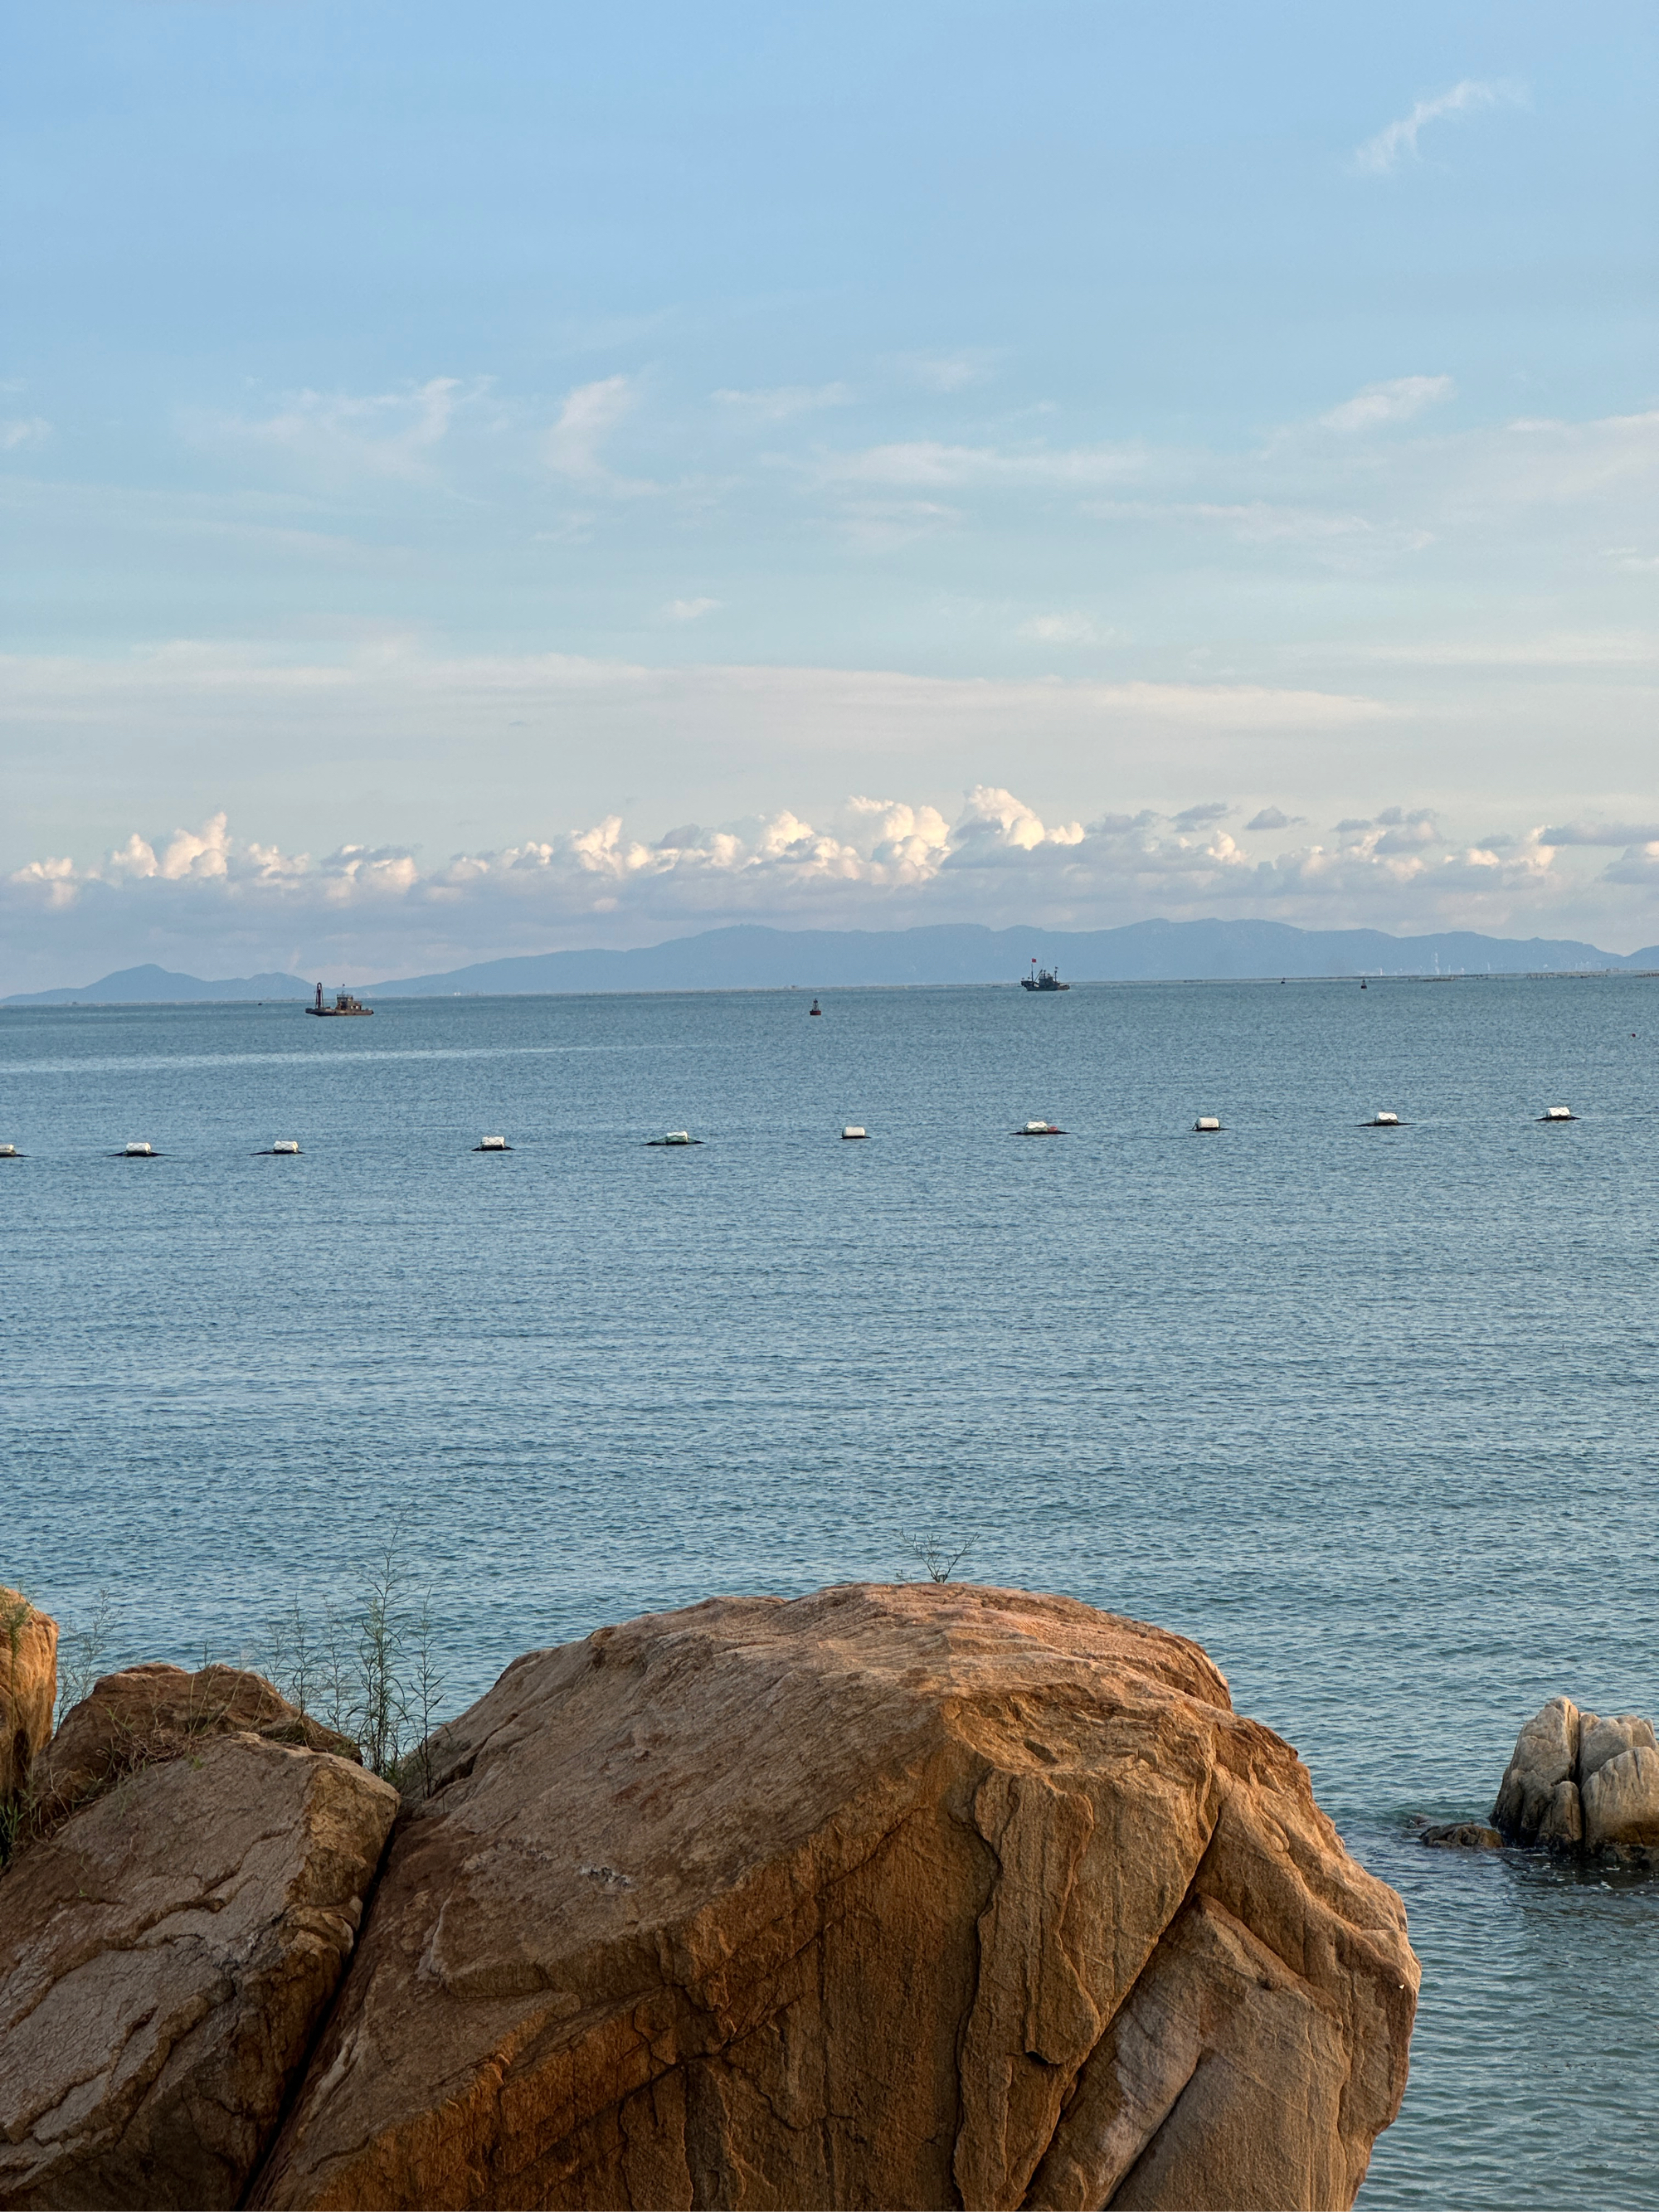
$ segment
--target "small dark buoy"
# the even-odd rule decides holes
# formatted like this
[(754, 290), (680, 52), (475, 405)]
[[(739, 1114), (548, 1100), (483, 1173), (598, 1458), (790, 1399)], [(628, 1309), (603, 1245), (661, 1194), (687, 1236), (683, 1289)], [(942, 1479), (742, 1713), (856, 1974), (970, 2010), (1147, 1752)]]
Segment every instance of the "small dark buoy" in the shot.
[(1365, 980), (1362, 978), (1360, 988), (1363, 991), (1368, 988)]
[(809, 1009), (809, 1017), (821, 1017), (823, 1010), (818, 1001), (815, 996)]

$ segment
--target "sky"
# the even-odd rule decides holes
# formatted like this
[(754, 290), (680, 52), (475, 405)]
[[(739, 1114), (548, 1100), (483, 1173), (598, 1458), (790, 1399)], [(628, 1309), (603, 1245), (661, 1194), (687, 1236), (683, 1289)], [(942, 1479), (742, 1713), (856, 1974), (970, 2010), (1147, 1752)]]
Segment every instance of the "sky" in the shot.
[(0, 446), (5, 578), (0, 719), (0, 991), (79, 981), (145, 958), (209, 975), (280, 967), (348, 981), (563, 945), (643, 944), (737, 920), (860, 928), (967, 920), (1087, 928), (1164, 915), (1584, 937), (1620, 952), (1659, 940), (1659, 781), (1654, 733), (1659, 427), (1654, 272), (1659, 22), (1650, 5), (428, 5), (428, 0), (58, 0), (12, 15), (0, 107), (4, 198)]

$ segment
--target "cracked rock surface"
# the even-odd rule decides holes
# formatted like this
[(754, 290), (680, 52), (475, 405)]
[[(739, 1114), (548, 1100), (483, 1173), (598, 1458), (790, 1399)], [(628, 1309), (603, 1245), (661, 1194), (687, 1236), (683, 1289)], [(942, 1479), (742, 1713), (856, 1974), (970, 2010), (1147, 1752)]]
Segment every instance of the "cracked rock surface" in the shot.
[(435, 1794), (398, 1828), (353, 1968), (251, 2201), (271, 2207), (1070, 2206), (1347, 2207), (1403, 2093), (1418, 1977), (1399, 1898), (1348, 1858), (1291, 1747), (1232, 1710), (1224, 1680), (1195, 1645), (1063, 1598), (935, 1584), (838, 1587), (799, 1601), (720, 1599), (520, 1659), (438, 1744)]
[[(234, 1727), (227, 1717), (238, 1701), (264, 1709), (276, 1695), (252, 1676), (216, 1681), (205, 1701), (199, 1677), (167, 1668), (107, 1679), (62, 1731), (55, 1826), (21, 1850), (0, 1884), (0, 2207), (229, 2206), (239, 2203), (339, 1981), (398, 1802), (392, 1787), (339, 1757)], [(135, 1757), (131, 1729), (87, 1710), (103, 1697), (118, 1716), (143, 1708), (149, 1757)], [(93, 1789), (88, 1746), (106, 1739), (118, 1753)]]

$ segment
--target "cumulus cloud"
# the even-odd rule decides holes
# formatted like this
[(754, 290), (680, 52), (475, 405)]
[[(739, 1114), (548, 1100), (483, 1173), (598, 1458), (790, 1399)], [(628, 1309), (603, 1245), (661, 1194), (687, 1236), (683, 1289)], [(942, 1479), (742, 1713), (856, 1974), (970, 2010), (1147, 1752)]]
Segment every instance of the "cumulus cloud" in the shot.
[[(246, 964), (309, 969), (343, 952), (361, 977), (566, 943), (637, 942), (744, 918), (796, 926), (898, 926), (930, 921), (982, 920), (1089, 927), (1146, 916), (1264, 914), (1330, 927), (1364, 919), (1398, 928), (1499, 926), (1559, 899), (1565, 889), (1552, 833), (1535, 830), (1499, 844), (1460, 845), (1445, 838), (1428, 810), (1393, 807), (1271, 859), (1249, 850), (1224, 827), (1225, 802), (1103, 814), (1088, 822), (1049, 819), (1005, 787), (981, 783), (969, 790), (953, 819), (932, 805), (866, 793), (816, 823), (789, 809), (714, 826), (687, 822), (650, 841), (611, 814), (586, 828), (424, 863), (408, 848), (347, 843), (319, 859), (233, 836), (222, 812), (159, 838), (138, 833), (88, 866), (58, 856), (29, 862), (0, 884), (0, 909), (27, 921), (38, 944), (100, 944), (106, 967), (138, 953), (200, 962), (204, 943), (244, 946)], [(1600, 880), (1650, 888), (1659, 884), (1659, 839), (1631, 846)]]
[(1260, 810), (1245, 826), (1247, 834), (1252, 832), (1277, 832), (1293, 826), (1300, 826), (1306, 817), (1291, 816), (1276, 805), (1268, 805)]
[(1407, 114), (1392, 121), (1355, 150), (1352, 164), (1358, 173), (1382, 177), (1392, 173), (1403, 159), (1417, 159), (1420, 133), (1431, 123), (1458, 118), (1496, 106), (1525, 104), (1525, 88), (1508, 81), (1463, 80), (1443, 94), (1418, 100)]
[(1427, 407), (1452, 397), (1455, 383), (1449, 375), (1412, 375), (1371, 384), (1319, 418), (1322, 427), (1345, 434), (1357, 434), (1413, 418)]

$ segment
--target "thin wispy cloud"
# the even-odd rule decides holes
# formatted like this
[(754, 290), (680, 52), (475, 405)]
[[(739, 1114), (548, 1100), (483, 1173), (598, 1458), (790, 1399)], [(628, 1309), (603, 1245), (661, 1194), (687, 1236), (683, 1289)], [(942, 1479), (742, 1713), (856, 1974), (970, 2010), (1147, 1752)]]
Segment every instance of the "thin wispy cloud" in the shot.
[(929, 439), (883, 444), (854, 452), (820, 456), (817, 471), (823, 481), (927, 489), (981, 485), (1086, 486), (1118, 481), (1144, 470), (1146, 457), (1139, 447), (1100, 446), (1067, 449), (1034, 446), (1010, 447), (958, 446)]
[(719, 608), (722, 603), (717, 599), (709, 597), (674, 599), (666, 603), (662, 611), (664, 617), (671, 622), (684, 624), (698, 621)]
[(1599, 822), (1582, 820), (1545, 828), (1538, 833), (1540, 842), (1550, 846), (1606, 847), (1626, 848), (1659, 843), (1659, 822)]
[(985, 380), (991, 373), (995, 356), (986, 349), (965, 349), (956, 352), (942, 354), (914, 354), (902, 356), (898, 366), (906, 377), (926, 390), (943, 395), (953, 394)]
[(1416, 102), (1407, 114), (1394, 120), (1354, 151), (1352, 166), (1360, 175), (1382, 176), (1391, 174), (1402, 161), (1419, 158), (1420, 134), (1431, 125), (1495, 107), (1525, 105), (1526, 88), (1507, 80), (1463, 80), (1446, 92)]
[(284, 397), (274, 413), (259, 416), (187, 416), (183, 428), (197, 445), (242, 444), (283, 454), (335, 482), (367, 476), (417, 481), (433, 479), (434, 463), (462, 407), (479, 402), (489, 391), (487, 380), (467, 385), (454, 376), (436, 376), (396, 391), (363, 394), (305, 389)]
[(635, 411), (638, 396), (634, 380), (620, 373), (578, 386), (565, 398), (557, 419), (542, 440), (542, 457), (550, 470), (589, 489), (633, 490), (647, 488), (630, 479), (619, 478), (608, 465), (603, 450), (612, 433)]
[(1359, 434), (1414, 418), (1427, 408), (1449, 399), (1456, 389), (1450, 375), (1408, 375), (1366, 386), (1354, 396), (1319, 417), (1321, 427), (1344, 434)]
[(1018, 635), (1038, 642), (1063, 645), (1076, 645), (1096, 641), (1102, 633), (1093, 618), (1083, 613), (1073, 611), (1036, 615), (1019, 624)]
[(0, 451), (10, 452), (45, 444), (51, 434), (51, 425), (46, 418), (38, 415), (0, 419)]
[(850, 404), (854, 394), (844, 383), (834, 382), (815, 386), (794, 386), (744, 390), (722, 388), (712, 394), (717, 403), (761, 421), (780, 422), (826, 409)]

